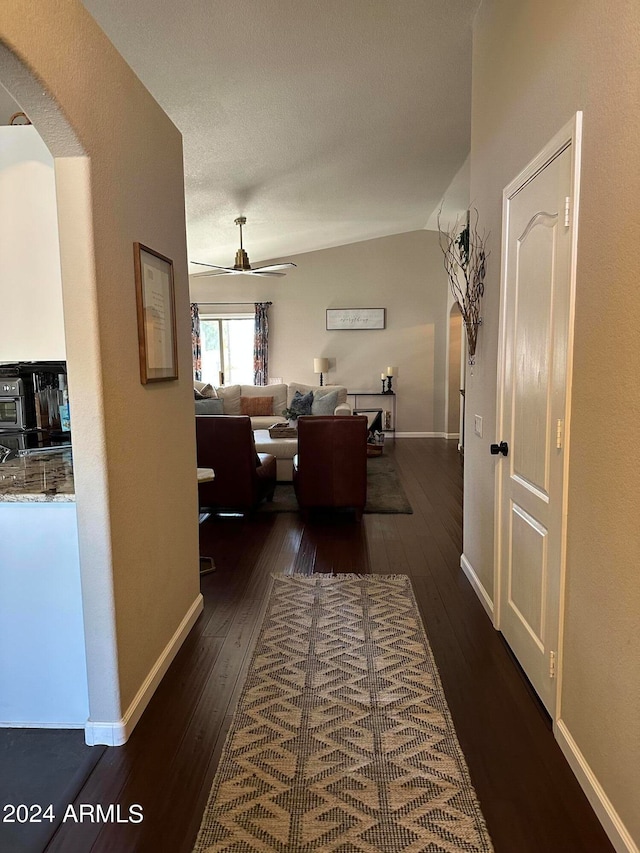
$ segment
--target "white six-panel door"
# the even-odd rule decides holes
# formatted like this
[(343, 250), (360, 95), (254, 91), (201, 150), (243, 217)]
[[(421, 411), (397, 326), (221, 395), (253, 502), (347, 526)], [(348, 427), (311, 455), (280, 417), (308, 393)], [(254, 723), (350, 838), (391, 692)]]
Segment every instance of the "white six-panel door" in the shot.
[(555, 715), (564, 546), (564, 530), (573, 268), (575, 257), (575, 138), (544, 151), (505, 191), (503, 232), (502, 359), (499, 392), (498, 440), (508, 443), (507, 455), (498, 455), (497, 557), (498, 569), (498, 625), (551, 716)]

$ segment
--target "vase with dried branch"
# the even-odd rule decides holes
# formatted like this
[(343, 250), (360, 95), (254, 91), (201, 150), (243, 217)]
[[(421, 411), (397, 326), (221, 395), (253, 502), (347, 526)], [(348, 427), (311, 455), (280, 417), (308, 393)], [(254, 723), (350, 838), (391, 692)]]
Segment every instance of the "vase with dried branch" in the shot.
[(486, 261), (489, 254), (486, 250), (487, 235), (478, 231), (478, 211), (474, 209), (473, 214), (469, 211), (466, 218), (466, 223), (463, 228), (458, 218), (448, 230), (442, 230), (438, 214), (439, 243), (444, 255), (444, 264), (453, 297), (460, 309), (467, 335), (469, 363), (474, 365), (478, 331), (482, 321), (480, 312), (481, 300), (484, 293), (484, 281), (486, 269)]

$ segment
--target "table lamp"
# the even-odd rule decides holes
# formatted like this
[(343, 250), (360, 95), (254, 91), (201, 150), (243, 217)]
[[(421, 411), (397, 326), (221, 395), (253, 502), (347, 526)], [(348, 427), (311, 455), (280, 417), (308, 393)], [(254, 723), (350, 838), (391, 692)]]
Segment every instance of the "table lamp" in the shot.
[(314, 358), (314, 373), (319, 374), (320, 376), (320, 386), (323, 386), (323, 373), (328, 372), (329, 368), (329, 358)]

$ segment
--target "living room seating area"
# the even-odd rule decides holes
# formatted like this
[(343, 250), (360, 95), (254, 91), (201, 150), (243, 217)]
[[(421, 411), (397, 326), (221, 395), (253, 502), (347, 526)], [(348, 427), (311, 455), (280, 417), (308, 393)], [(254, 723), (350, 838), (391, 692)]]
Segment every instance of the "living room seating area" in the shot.
[[(347, 389), (343, 386), (311, 386), (295, 383), (263, 386), (235, 385), (217, 387), (194, 381), (196, 419), (197, 465), (215, 471), (215, 481), (199, 485), (200, 507), (216, 511), (251, 511), (265, 498), (272, 500), (276, 482), (294, 482), (295, 491), (304, 513), (312, 506), (335, 507), (353, 507), (360, 518), (366, 498), (367, 417), (353, 416), (351, 407), (347, 403)], [(289, 422), (302, 429), (304, 437), (302, 445), (303, 471), (294, 473), (294, 458), (300, 451), (297, 428), (277, 434), (274, 428), (285, 426)]]
[(276, 457), (277, 477), (278, 482), (292, 482), (292, 462), (298, 446), (297, 437), (271, 436), (268, 429), (277, 424), (287, 425), (288, 420), (284, 412), (293, 412), (293, 416), (303, 415), (324, 416), (352, 416), (352, 408), (347, 402), (347, 388), (343, 386), (312, 386), (299, 383), (280, 383), (264, 386), (234, 384), (216, 387), (194, 380), (195, 406), (196, 416), (217, 415), (248, 416), (254, 433), (255, 449), (260, 454), (269, 454)]
[(291, 407), (296, 396), (306, 398), (310, 404), (309, 410), (301, 413), (316, 415), (351, 415), (352, 411), (347, 401), (347, 389), (343, 386), (313, 386), (297, 383), (281, 383), (263, 386), (237, 384), (215, 387), (210, 384), (194, 381), (195, 403), (196, 414), (237, 415), (249, 415), (253, 430), (266, 429), (276, 423), (285, 423), (287, 419), (283, 412)]

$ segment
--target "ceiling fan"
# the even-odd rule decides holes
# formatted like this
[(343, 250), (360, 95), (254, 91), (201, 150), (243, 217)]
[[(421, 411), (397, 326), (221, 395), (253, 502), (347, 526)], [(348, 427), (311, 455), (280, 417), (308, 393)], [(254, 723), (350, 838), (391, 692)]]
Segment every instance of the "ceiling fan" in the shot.
[(190, 262), (192, 263), (210, 268), (209, 272), (198, 273), (199, 276), (207, 276), (233, 274), (237, 275), (248, 274), (279, 277), (287, 274), (280, 271), (286, 268), (296, 267), (296, 264), (290, 262), (254, 268), (251, 267), (248, 256), (243, 247), (242, 236), (242, 226), (246, 224), (246, 217), (242, 216), (234, 220), (235, 224), (239, 226), (240, 230), (240, 249), (236, 252), (235, 263), (233, 267), (224, 267), (198, 262)]

